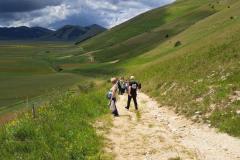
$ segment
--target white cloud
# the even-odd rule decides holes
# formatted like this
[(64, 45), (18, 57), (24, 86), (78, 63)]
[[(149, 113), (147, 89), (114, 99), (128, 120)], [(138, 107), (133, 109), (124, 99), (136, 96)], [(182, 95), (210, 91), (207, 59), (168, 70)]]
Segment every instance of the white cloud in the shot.
[(47, 27), (53, 23), (57, 21), (60, 21), (65, 19), (70, 15), (74, 13), (69, 11), (71, 11), (70, 8), (72, 7), (65, 4), (62, 4), (58, 6), (49, 6), (39, 11), (36, 11), (28, 13), (23, 13), (23, 15), (24, 19), (17, 20), (12, 22), (10, 25), (11, 26), (23, 26), (21, 25), (28, 26), (40, 26)]
[(55, 6), (48, 6), (42, 9), (29, 12), (18, 13), (13, 16), (14, 18), (7, 21), (5, 17), (5, 24), (1, 24), (1, 16), (0, 19), (0, 25), (15, 26), (19, 26), (23, 25), (28, 26), (33, 26), (56, 27), (60, 27), (61, 25), (68, 24), (89, 25), (95, 23), (102, 25), (109, 28), (119, 24), (137, 15), (157, 7), (170, 3), (174, 2), (176, 0), (137, 0), (139, 1), (133, 0), (62, 0), (62, 4)]

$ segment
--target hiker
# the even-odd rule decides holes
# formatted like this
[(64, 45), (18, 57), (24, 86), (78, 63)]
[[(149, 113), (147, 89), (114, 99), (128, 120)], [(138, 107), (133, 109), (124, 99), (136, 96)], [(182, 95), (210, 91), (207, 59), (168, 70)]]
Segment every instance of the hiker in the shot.
[(125, 91), (125, 88), (124, 77), (121, 77), (119, 81), (118, 79), (118, 83), (119, 95), (123, 95)]
[(138, 110), (137, 96), (137, 92), (139, 85), (135, 80), (135, 78), (136, 77), (132, 76), (131, 75), (128, 89), (128, 97), (127, 106), (125, 107), (128, 111), (130, 106), (131, 100), (132, 99), (133, 99), (136, 111), (137, 110)]
[(117, 117), (119, 116), (118, 111), (116, 105), (116, 97), (118, 86), (117, 81), (118, 83), (117, 78), (113, 77), (112, 79), (111, 77), (112, 88), (110, 90), (108, 97), (110, 101), (109, 106), (111, 110), (113, 115), (116, 117)]

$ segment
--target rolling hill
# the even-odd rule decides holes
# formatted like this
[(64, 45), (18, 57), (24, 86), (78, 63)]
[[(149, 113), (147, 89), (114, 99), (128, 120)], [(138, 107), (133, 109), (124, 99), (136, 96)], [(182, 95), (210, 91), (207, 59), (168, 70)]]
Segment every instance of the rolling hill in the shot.
[(240, 110), (239, 106), (240, 74), (239, 62), (240, 58), (239, 48), (240, 44), (239, 38), (240, 28), (240, 11), (239, 13), (240, 2), (236, 0), (227, 1), (223, 0), (204, 0), (200, 1), (188, 0), (179, 0), (174, 3), (145, 13), (102, 34), (80, 44), (79, 46), (87, 53), (91, 52), (91, 56), (95, 58), (95, 64), (82, 67), (72, 70), (76, 73), (92, 76), (128, 75), (133, 74), (143, 82), (143, 90), (160, 101), (161, 105), (166, 105), (172, 108), (178, 113), (184, 114), (196, 121), (204, 121), (228, 133), (238, 136), (240, 135), (240, 119), (239, 114)]
[(107, 30), (106, 29), (98, 25), (95, 24), (90, 26), (85, 27), (69, 25), (67, 25), (61, 28), (54, 32), (49, 35), (43, 37), (40, 39), (47, 40), (56, 41), (60, 40), (67, 41), (74, 41), (81, 42), (97, 35), (98, 34), (103, 32)]
[(33, 27), (31, 28), (24, 26), (20, 27), (12, 27), (8, 28), (6, 27), (0, 28), (0, 40), (21, 40), (32, 39), (36, 39), (41, 37), (52, 33), (54, 31), (45, 28), (39, 27)]

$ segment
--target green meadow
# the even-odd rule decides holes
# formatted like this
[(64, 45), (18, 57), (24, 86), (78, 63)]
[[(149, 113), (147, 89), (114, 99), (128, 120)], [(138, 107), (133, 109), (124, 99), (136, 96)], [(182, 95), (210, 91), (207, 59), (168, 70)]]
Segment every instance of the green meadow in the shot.
[[(102, 137), (97, 136), (93, 124), (96, 119), (106, 115), (107, 111), (104, 93), (107, 89), (106, 83), (110, 76), (127, 76), (134, 75), (142, 83), (143, 91), (157, 100), (162, 105), (167, 106), (177, 113), (182, 114), (196, 122), (204, 122), (231, 135), (239, 137), (240, 133), (239, 97), (240, 85), (240, 2), (236, 0), (203, 0), (199, 1), (191, 0), (178, 0), (173, 4), (153, 10), (138, 16), (91, 39), (77, 45), (65, 43), (35, 42), (0, 42), (0, 62), (0, 88), (1, 106), (7, 106), (22, 101), (28, 97), (36, 97), (47, 92), (52, 94), (53, 99), (39, 109), (37, 117), (33, 120), (28, 114), (20, 116), (16, 122), (10, 123), (3, 127), (0, 136), (1, 142), (0, 147), (2, 156), (11, 158), (22, 157), (45, 159), (96, 159), (107, 159), (102, 150)], [(75, 84), (79, 90), (76, 94), (51, 92), (53, 88), (68, 88)]]
[(12, 41), (8, 42), (0, 42), (0, 105), (0, 113), (6, 110), (12, 110), (9, 108), (14, 107), (16, 103), (17, 104), (25, 103), (27, 98), (30, 100), (35, 97), (42, 95), (48, 92), (54, 88), (67, 88), (80, 80), (81, 78), (80, 76), (69, 73), (61, 73), (60, 66), (52, 60), (62, 59), (60, 58), (69, 55), (69, 51), (74, 53), (72, 45), (67, 43), (39, 42), (16, 42)]

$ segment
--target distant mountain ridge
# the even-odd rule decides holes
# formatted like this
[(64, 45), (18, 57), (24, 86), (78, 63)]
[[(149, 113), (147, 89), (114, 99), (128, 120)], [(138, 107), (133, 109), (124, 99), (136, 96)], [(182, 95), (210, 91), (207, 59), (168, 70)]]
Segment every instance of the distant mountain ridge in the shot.
[(3, 40), (19, 40), (34, 39), (50, 34), (55, 31), (53, 31), (45, 28), (39, 27), (31, 27), (31, 28), (24, 26), (20, 26), (22, 27), (12, 27), (8, 28), (6, 27), (0, 28), (0, 39)]
[(73, 41), (82, 41), (90, 38), (102, 32), (103, 32), (107, 30), (101, 26), (95, 24), (86, 27), (70, 25), (67, 25), (50, 34), (46, 36), (42, 37), (42, 39), (51, 40), (56, 40)]
[(103, 32), (107, 30), (106, 29), (99, 25), (96, 24), (88, 26), (85, 27), (73, 25), (66, 25), (56, 31), (41, 27), (28, 27), (24, 26), (18, 27), (9, 27), (11, 28), (4, 27), (0, 28), (0, 40), (35, 40), (56, 41), (75, 41), (80, 42), (90, 38), (97, 35), (98, 34)]

